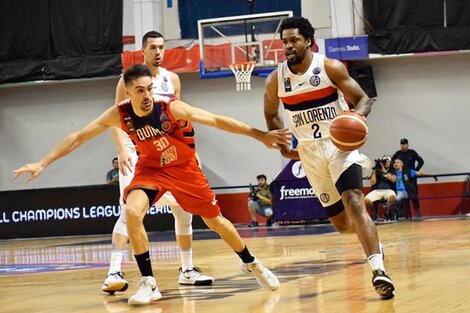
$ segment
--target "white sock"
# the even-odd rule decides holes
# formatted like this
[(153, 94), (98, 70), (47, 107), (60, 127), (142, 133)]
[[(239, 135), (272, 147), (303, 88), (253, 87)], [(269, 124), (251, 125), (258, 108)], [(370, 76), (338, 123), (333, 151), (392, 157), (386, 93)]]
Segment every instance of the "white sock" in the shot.
[(367, 259), (372, 270), (376, 270), (379, 269), (385, 272), (384, 264), (383, 263), (382, 254), (371, 254)]
[(120, 272), (121, 270), (121, 264), (123, 257), (124, 251), (122, 250), (113, 250), (111, 254), (110, 263), (110, 265), (108, 275), (115, 272)]
[(181, 250), (180, 248), (180, 254), (182, 269), (183, 272), (189, 268), (193, 267), (192, 258), (192, 249), (185, 250)]

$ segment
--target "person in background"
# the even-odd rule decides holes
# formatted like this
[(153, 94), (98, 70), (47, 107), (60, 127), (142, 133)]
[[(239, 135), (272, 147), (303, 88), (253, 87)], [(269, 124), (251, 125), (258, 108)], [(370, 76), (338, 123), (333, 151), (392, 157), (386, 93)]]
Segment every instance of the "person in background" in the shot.
[(112, 160), (113, 168), (114, 169), (109, 170), (106, 175), (106, 180), (108, 184), (119, 184), (119, 164), (118, 159), (117, 157)]
[(257, 214), (267, 218), (266, 226), (271, 227), (273, 223), (272, 194), (269, 184), (267, 184), (267, 178), (263, 173), (257, 176), (258, 187), (254, 188), (254, 186), (250, 191), (248, 203), (248, 210), (252, 219), (252, 221), (249, 227), (258, 227)]
[(377, 219), (377, 204), (381, 201), (386, 201), (386, 212), (384, 212), (384, 217), (385, 221), (391, 220), (395, 219), (394, 211), (396, 195), (394, 189), (394, 184), (396, 180), (396, 176), (391, 173), (391, 157), (385, 154), (380, 160), (376, 160), (376, 163), (374, 169), (370, 178), (370, 182), (373, 190), (366, 195), (365, 200), (366, 207), (372, 212), (372, 218), (375, 222)]
[(420, 206), (418, 195), (418, 187), (417, 180), (416, 176), (411, 176), (411, 170), (418, 171), (423, 167), (424, 163), (423, 159), (415, 150), (409, 149), (409, 140), (403, 137), (400, 141), (401, 149), (395, 153), (392, 157), (392, 163), (393, 165), (396, 159), (400, 159), (403, 164), (403, 172), (410, 177), (410, 181), (408, 185), (408, 194), (409, 198), (413, 203), (414, 208), (416, 217), (421, 217)]

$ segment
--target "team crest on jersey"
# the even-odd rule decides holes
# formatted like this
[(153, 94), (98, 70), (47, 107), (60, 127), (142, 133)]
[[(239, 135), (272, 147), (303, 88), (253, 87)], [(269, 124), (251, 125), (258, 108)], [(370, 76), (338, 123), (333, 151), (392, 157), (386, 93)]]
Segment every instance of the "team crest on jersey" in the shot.
[(168, 91), (168, 86), (166, 82), (163, 82), (161, 85), (162, 90), (166, 92)]
[(163, 122), (161, 125), (163, 131), (168, 132), (169, 128), (170, 130), (171, 124), (168, 122)]
[(161, 165), (162, 167), (167, 165), (177, 160), (177, 152), (175, 146), (171, 146), (170, 148), (165, 151), (161, 154)]
[(287, 78), (284, 78), (284, 86), (285, 92), (291, 92), (292, 90), (291, 82), (289, 77), (285, 77)]
[(311, 76), (309, 82), (310, 80), (310, 84), (315, 87), (319, 85), (321, 82), (321, 80), (319, 76), (313, 75), (315, 76)]
[(330, 196), (326, 193), (322, 193), (320, 196), (320, 200), (324, 203), (328, 203), (329, 199), (330, 201)]
[(312, 72), (314, 75), (319, 75), (321, 71), (320, 67), (315, 67)]

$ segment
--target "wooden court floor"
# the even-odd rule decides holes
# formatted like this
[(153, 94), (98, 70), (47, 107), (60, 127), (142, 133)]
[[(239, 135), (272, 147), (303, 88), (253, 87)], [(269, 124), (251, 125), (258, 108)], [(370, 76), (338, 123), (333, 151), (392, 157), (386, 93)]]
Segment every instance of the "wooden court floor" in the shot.
[(396, 286), (396, 299), (387, 301), (380, 301), (371, 284), (371, 272), (355, 236), (322, 231), (326, 226), (286, 227), (269, 230), (265, 228), (240, 230), (251, 251), (278, 275), (282, 286), (275, 292), (260, 289), (254, 279), (241, 273), (238, 264), (238, 257), (219, 239), (198, 239), (194, 241), (194, 258), (196, 265), (216, 279), (212, 287), (182, 287), (177, 284), (179, 261), (178, 248), (173, 240), (159, 241), (160, 234), (152, 235), (151, 250), (155, 275), (164, 298), (148, 306), (135, 308), (128, 307), (127, 299), (136, 289), (139, 275), (135, 263), (127, 258), (123, 268), (131, 286), (128, 291), (112, 296), (102, 293), (100, 287), (106, 275), (110, 246), (110, 236), (96, 236), (50, 239), (0, 241), (0, 312), (136, 312), (229, 313), (251, 312), (255, 313), (338, 312), (470, 312), (470, 219), (457, 218), (379, 225), (378, 231), (385, 248), (385, 265)]

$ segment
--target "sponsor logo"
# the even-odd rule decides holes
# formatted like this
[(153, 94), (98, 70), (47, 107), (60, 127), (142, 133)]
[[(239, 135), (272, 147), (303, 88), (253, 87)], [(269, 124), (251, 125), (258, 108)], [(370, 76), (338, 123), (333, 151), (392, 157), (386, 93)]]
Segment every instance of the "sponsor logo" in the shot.
[(293, 175), (297, 178), (302, 178), (306, 176), (304, 169), (302, 165), (301, 161), (296, 161), (292, 166), (291, 170)]
[(301, 86), (305, 84), (305, 83), (306, 82), (302, 82), (297, 85)]
[(169, 119), (167, 114), (162, 113), (160, 116), (160, 121), (163, 122), (167, 121)]
[(297, 199), (315, 198), (316, 197), (314, 193), (313, 188), (286, 188), (286, 186), (282, 186), (280, 189), (280, 200)]
[(161, 85), (162, 90), (166, 92), (168, 91), (168, 86), (166, 82), (163, 82)]
[(312, 72), (314, 75), (317, 75), (321, 73), (321, 71), (320, 67), (315, 67)]
[(292, 90), (291, 82), (289, 77), (285, 78), (284, 79), (284, 88), (285, 92), (291, 92)]
[(315, 76), (310, 77), (310, 81), (309, 79), (311, 85), (315, 87), (316, 86), (318, 86), (321, 82), (321, 80), (319, 76), (313, 75)]
[(175, 146), (171, 146), (171, 147), (162, 153), (161, 158), (161, 165), (162, 167), (171, 163), (177, 160), (177, 152)]

